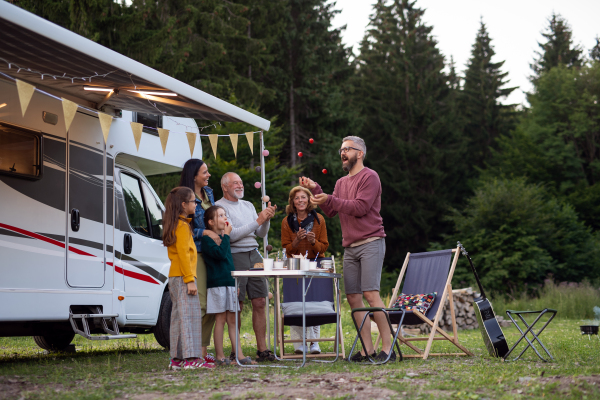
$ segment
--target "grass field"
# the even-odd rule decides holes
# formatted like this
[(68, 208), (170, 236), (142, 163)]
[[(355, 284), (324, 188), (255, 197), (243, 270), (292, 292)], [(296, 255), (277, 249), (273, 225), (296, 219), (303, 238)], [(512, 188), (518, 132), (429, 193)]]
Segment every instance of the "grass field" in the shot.
[[(462, 343), (474, 353), (474, 357), (453, 357), (431, 358), (427, 361), (412, 359), (376, 367), (352, 364), (342, 361), (327, 365), (311, 362), (301, 370), (290, 368), (266, 368), (244, 369), (237, 367), (223, 367), (212, 370), (171, 372), (167, 369), (169, 354), (156, 343), (152, 335), (141, 335), (136, 339), (107, 342), (90, 342), (78, 336), (75, 340), (77, 352), (73, 354), (47, 354), (36, 346), (31, 338), (0, 338), (0, 399), (104, 399), (121, 398), (154, 399), (182, 398), (239, 399), (263, 398), (318, 399), (386, 398), (405, 397), (413, 399), (496, 399), (529, 398), (562, 399), (566, 398), (587, 399), (600, 399), (600, 342), (597, 337), (582, 337), (579, 332), (580, 321), (556, 318), (541, 337), (556, 359), (553, 363), (542, 363), (530, 349), (518, 362), (503, 362), (487, 356), (479, 330), (458, 332)], [(242, 335), (244, 352), (252, 355), (254, 349), (249, 315), (247, 311), (243, 317)], [(344, 310), (343, 317), (346, 351), (350, 349), (354, 337), (348, 310)], [(516, 328), (503, 328), (510, 345), (519, 337)], [(434, 351), (453, 350), (452, 345), (435, 342)], [(333, 336), (333, 326), (322, 327), (322, 337)], [(331, 345), (322, 344), (323, 350), (332, 350)], [(277, 364), (293, 365), (294, 361)]]

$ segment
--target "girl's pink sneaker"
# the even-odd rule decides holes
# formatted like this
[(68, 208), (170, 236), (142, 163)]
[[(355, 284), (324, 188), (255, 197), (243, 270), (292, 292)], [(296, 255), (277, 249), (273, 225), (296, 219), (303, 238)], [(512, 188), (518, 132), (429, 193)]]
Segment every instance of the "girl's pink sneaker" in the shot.
[(207, 368), (210, 369), (215, 368), (215, 364), (211, 364), (206, 362), (201, 358), (197, 358), (199, 359), (187, 360), (186, 359), (185, 364), (183, 367), (184, 370), (193, 369)]
[(183, 360), (179, 360), (179, 361), (171, 358), (170, 363), (168, 368), (172, 370), (181, 370), (185, 365), (185, 361)]
[(205, 362), (211, 364), (215, 364), (216, 359), (215, 358), (213, 354), (209, 353), (208, 353), (206, 357), (204, 357)]

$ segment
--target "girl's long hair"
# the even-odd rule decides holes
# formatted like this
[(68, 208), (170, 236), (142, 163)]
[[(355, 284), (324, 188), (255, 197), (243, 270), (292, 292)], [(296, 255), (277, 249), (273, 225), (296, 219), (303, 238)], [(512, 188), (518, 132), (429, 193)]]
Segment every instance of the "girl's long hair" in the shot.
[(202, 160), (198, 159), (192, 158), (185, 163), (181, 172), (179, 186), (191, 188), (190, 189), (195, 192), (195, 185), (194, 180), (196, 175), (197, 175), (199, 170), (204, 163)]
[(180, 215), (184, 213), (182, 203), (187, 201), (190, 197), (194, 196), (193, 190), (187, 187), (180, 186), (171, 190), (166, 199), (165, 208), (166, 208), (163, 219), (163, 245), (167, 247), (175, 244), (177, 239), (176, 234), (176, 230), (180, 219)]

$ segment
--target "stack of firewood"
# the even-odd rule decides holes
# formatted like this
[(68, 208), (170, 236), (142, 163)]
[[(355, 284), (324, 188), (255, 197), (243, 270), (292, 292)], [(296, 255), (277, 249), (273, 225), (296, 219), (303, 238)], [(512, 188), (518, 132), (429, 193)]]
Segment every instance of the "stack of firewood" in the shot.
[[(454, 302), (454, 309), (457, 326), (459, 330), (478, 328), (478, 324), (474, 309), (473, 302), (474, 298), (479, 297), (480, 293), (475, 293), (470, 287), (468, 288), (453, 290), (452, 294)], [(452, 330), (452, 323), (449, 302), (446, 298), (440, 324), (440, 328), (451, 334)], [(418, 328), (421, 333), (429, 333), (431, 328), (427, 323), (409, 328)], [(504, 320), (502, 316), (497, 316), (498, 323), (503, 327), (512, 325), (510, 321)], [(435, 316), (430, 314), (429, 318), (433, 320)]]

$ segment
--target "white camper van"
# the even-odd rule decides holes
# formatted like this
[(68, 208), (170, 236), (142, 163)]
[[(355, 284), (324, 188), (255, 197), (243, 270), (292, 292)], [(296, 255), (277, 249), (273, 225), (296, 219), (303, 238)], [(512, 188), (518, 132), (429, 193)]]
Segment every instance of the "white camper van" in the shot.
[[(179, 171), (190, 155), (186, 132), (198, 132), (194, 118), (215, 121), (242, 121), (268, 131), (269, 122), (35, 16), (6, 2), (0, 2), (0, 32), (4, 39), (0, 52), (0, 336), (33, 336), (40, 347), (57, 351), (68, 346), (76, 333), (90, 339), (134, 338), (137, 333), (153, 333), (160, 344), (167, 347), (169, 343), (170, 302), (167, 283), (170, 263), (161, 240), (163, 206), (146, 176)], [(36, 86), (24, 115), (16, 79)], [(79, 105), (71, 126), (66, 130), (62, 99), (69, 99)], [(105, 143), (97, 112), (113, 115), (108, 139)], [(131, 122), (142, 123), (144, 127), (138, 150), (133, 137)], [(157, 132), (158, 127), (171, 131), (164, 153)], [(201, 158), (202, 150), (198, 135), (192, 157)]]

